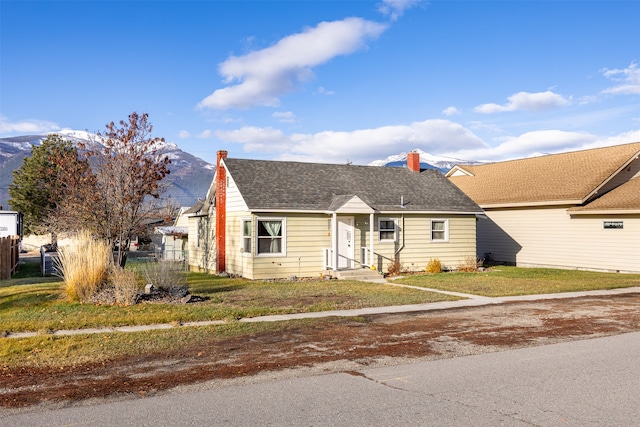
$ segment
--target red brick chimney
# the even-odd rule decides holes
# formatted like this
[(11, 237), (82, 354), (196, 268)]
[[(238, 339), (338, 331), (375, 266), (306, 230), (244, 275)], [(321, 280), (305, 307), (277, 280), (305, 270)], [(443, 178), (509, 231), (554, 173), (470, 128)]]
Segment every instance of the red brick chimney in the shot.
[(216, 175), (216, 207), (215, 230), (216, 254), (216, 272), (218, 273), (226, 271), (226, 170), (221, 164), (222, 159), (227, 157), (227, 151), (221, 150), (217, 152)]
[(420, 172), (420, 156), (418, 152), (413, 151), (408, 153), (407, 158), (407, 165), (410, 170), (414, 172)]

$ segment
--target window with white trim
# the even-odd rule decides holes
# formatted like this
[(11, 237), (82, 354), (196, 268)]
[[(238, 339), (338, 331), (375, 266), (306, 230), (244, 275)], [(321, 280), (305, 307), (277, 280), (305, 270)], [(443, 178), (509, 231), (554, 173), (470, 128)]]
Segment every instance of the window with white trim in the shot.
[(379, 241), (396, 241), (397, 220), (389, 218), (378, 218), (378, 227)]
[(257, 221), (257, 255), (285, 255), (285, 228), (286, 224), (284, 219), (259, 219)]
[(432, 219), (431, 222), (430, 233), (431, 237), (431, 241), (436, 242), (447, 242), (449, 239), (449, 224), (447, 219)]
[(251, 219), (241, 219), (241, 234), (242, 232), (241, 241), (241, 250), (243, 254), (247, 255), (251, 255), (251, 240), (252, 236), (251, 229)]

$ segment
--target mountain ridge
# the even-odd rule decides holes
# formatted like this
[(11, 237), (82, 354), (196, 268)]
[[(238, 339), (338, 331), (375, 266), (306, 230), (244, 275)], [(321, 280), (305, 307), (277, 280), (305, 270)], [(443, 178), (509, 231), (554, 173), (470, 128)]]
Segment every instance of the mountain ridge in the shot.
[[(164, 196), (183, 207), (190, 207), (206, 196), (215, 173), (215, 165), (211, 164), (200, 158), (182, 150), (174, 142), (164, 142), (157, 146), (160, 153), (168, 156), (172, 162), (169, 166), (170, 174), (165, 177), (167, 188)], [(12, 172), (22, 165), (24, 158), (30, 155), (32, 146), (41, 144), (49, 134), (34, 134), (0, 138), (0, 206), (5, 209), (9, 208), (8, 203), (9, 196), (8, 190), (13, 178)], [(420, 155), (420, 164), (422, 169), (436, 169), (445, 173), (457, 164), (479, 164), (483, 162), (465, 160), (451, 157), (433, 155), (419, 149), (415, 149)], [(87, 143), (99, 140), (98, 136), (84, 131), (64, 130), (54, 133), (75, 144), (80, 142)], [(407, 152), (391, 155), (384, 159), (370, 162), (367, 166), (377, 166), (400, 167), (406, 166)]]
[[(168, 188), (163, 196), (184, 207), (189, 207), (195, 204), (199, 198), (204, 198), (214, 177), (215, 166), (200, 158), (183, 151), (174, 142), (164, 142), (157, 147), (160, 153), (168, 156), (172, 162), (169, 166), (170, 174), (164, 178)], [(30, 155), (33, 146), (41, 144), (49, 134), (37, 134), (0, 138), (0, 205), (5, 209), (9, 208), (8, 203), (9, 196), (8, 190), (13, 178), (13, 171), (17, 169), (22, 165), (24, 158)], [(97, 140), (96, 136), (84, 131), (68, 131), (53, 132), (60, 135), (64, 140), (68, 140), (75, 144), (79, 142), (87, 143)]]
[[(469, 160), (465, 160), (453, 157), (433, 155), (417, 148), (411, 152), (417, 152), (420, 156), (420, 165), (422, 169), (436, 169), (444, 173), (445, 173), (458, 164), (464, 164), (469, 165), (480, 164), (483, 162)], [(389, 156), (385, 159), (373, 161), (367, 164), (370, 166), (380, 166), (401, 167), (406, 166), (408, 152), (402, 152), (402, 153)]]

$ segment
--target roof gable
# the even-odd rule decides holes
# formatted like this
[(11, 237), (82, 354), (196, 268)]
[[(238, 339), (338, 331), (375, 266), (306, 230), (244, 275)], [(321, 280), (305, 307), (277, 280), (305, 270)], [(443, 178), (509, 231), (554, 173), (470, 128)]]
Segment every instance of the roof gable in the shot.
[[(400, 211), (422, 211), (478, 213), (482, 210), (467, 196), (444, 177), (438, 170), (427, 170), (417, 173), (404, 168), (271, 161), (225, 158), (223, 162), (247, 205), (250, 210), (301, 210), (330, 212), (349, 209), (365, 212)], [(401, 207), (403, 199), (405, 206)]]
[(502, 162), (479, 165), (464, 165), (465, 174), (448, 174), (449, 179), (480, 205), (484, 207), (547, 204), (582, 204), (590, 198), (640, 154), (640, 142), (629, 144)]
[(586, 205), (569, 209), (570, 214), (618, 213), (640, 213), (640, 177), (635, 177), (590, 203)]
[(374, 209), (364, 202), (357, 196), (353, 195), (343, 195), (341, 196), (335, 196), (328, 210), (331, 212), (342, 213), (342, 212), (355, 213), (369, 214), (374, 212)]

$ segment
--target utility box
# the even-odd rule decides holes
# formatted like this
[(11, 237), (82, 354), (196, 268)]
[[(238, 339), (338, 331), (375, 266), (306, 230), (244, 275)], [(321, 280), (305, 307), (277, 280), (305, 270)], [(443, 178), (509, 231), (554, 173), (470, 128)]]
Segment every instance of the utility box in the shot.
[(15, 236), (19, 236), (21, 240), (23, 236), (23, 216), (21, 212), (0, 210), (0, 238), (4, 237)]

